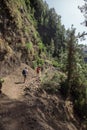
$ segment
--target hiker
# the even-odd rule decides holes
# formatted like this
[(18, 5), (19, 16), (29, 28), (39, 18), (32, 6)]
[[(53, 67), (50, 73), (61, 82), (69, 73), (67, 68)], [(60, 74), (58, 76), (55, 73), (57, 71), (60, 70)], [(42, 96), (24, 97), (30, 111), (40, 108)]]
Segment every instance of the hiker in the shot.
[(41, 69), (39, 66), (36, 68), (36, 73), (39, 74)]
[(41, 67), (39, 65), (36, 69), (37, 78), (40, 78), (41, 74)]
[(1, 88), (2, 90), (2, 84), (4, 81), (1, 77), (0, 79), (0, 95), (2, 93)]
[(24, 84), (25, 82), (28, 74), (28, 70), (27, 67), (25, 67), (22, 72), (22, 74), (24, 78)]

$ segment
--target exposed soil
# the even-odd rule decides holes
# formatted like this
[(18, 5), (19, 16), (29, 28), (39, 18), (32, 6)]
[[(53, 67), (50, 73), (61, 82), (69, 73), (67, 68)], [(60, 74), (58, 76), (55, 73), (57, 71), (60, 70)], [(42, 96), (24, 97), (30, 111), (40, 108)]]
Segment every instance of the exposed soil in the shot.
[[(73, 114), (73, 110), (71, 109), (72, 110), (69, 109), (70, 105), (69, 104), (71, 103), (65, 103), (63, 99), (61, 98), (60, 94), (58, 95), (51, 95), (47, 94), (44, 90), (40, 89), (40, 80), (39, 82), (36, 78), (35, 70), (31, 69), (28, 65), (29, 72), (28, 77), (26, 83), (23, 83), (23, 78), (21, 73), (23, 68), (25, 67), (25, 64), (21, 64), (21, 65), (17, 70), (6, 77), (4, 78), (5, 82), (4, 82), (2, 90), (2, 94), (0, 96), (0, 130), (79, 130), (78, 122), (77, 122), (72, 114)], [(68, 105), (68, 109), (67, 107)], [(70, 113), (71, 111), (71, 115)]]

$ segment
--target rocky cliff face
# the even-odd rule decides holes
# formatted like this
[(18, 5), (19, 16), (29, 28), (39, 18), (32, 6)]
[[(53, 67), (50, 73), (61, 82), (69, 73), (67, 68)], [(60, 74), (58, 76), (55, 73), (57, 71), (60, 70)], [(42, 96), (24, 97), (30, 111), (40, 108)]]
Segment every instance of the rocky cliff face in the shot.
[[(35, 53), (35, 45), (37, 44), (39, 37), (38, 39), (38, 34), (34, 26), (32, 18), (27, 9), (25, 2), (20, 0), (19, 1), (15, 0), (1, 0), (0, 3), (0, 70), (1, 74), (0, 75), (9, 73), (11, 71), (18, 65), (21, 63), (19, 62), (24, 62), (28, 64), (30, 64), (30, 60), (33, 60)], [(26, 48), (26, 44), (32, 42), (33, 44), (33, 54), (30, 54), (28, 49)]]

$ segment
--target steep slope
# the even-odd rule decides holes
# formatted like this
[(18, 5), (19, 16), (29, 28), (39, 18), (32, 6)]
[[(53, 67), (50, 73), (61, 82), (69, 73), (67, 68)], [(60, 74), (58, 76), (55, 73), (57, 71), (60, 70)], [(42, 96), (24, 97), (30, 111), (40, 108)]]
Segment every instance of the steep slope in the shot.
[[(32, 62), (35, 58), (35, 56), (38, 56), (38, 44), (41, 40), (38, 33), (35, 28), (36, 24), (36, 22), (32, 14), (29, 14), (29, 9), (28, 11), (26, 5), (25, 1), (21, 0), (1, 0), (0, 3), (0, 77), (3, 76), (5, 81), (3, 85), (2, 93), (0, 96), (0, 130), (65, 130), (79, 130), (80, 127), (73, 114), (73, 105), (68, 102), (65, 103), (63, 99), (61, 98), (60, 93), (57, 95), (51, 95), (46, 92), (41, 88), (40, 81), (36, 80), (35, 73), (36, 72), (29, 67), (31, 64), (32, 66)], [(27, 66), (29, 70), (29, 76), (27, 81), (25, 85), (22, 82), (23, 78), (21, 74), (21, 70), (26, 66)], [(32, 46), (32, 51), (31, 48), (27, 47), (27, 44)], [(20, 64), (22, 63), (27, 63), (25, 64)]]
[(19, 68), (11, 74), (6, 77), (5, 78), (5, 83), (4, 81), (2, 92), (3, 90), (3, 94), (0, 95), (0, 130), (79, 130), (79, 125), (74, 116), (72, 111), (73, 109), (71, 104), (71, 107), (69, 102), (66, 102), (66, 104), (60, 95), (61, 94), (55, 95), (56, 94), (52, 95), (48, 94), (42, 89), (41, 88), (40, 82), (37, 80), (36, 79), (35, 75), (35, 71), (31, 69), (31, 68), (27, 66), (29, 70), (29, 73), (27, 81), (25, 84), (22, 81), (21, 71), (25, 66), (25, 64), (21, 64), (20, 68)]
[[(11, 71), (22, 62), (26, 63), (30, 65), (31, 63), (30, 61), (34, 58), (36, 54), (37, 44), (40, 40), (38, 33), (35, 28), (34, 26), (35, 26), (34, 22), (34, 17), (29, 14), (29, 10), (28, 12), (25, 2), (25, 1), (18, 0), (20, 1), (14, 0), (1, 0), (0, 3), (0, 67), (1, 71), (0, 75), (8, 74)], [(25, 46), (28, 44), (29, 44), (32, 43), (32, 49), (31, 53), (30, 50)]]

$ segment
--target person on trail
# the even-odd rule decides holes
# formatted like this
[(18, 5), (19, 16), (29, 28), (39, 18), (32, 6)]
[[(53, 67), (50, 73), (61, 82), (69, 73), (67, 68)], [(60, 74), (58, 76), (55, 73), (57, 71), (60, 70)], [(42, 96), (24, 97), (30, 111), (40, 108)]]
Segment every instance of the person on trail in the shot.
[(2, 84), (4, 81), (1, 77), (0, 79), (0, 95), (2, 93), (1, 88), (2, 90)]
[(37, 79), (40, 79), (41, 75), (41, 67), (39, 65), (36, 69)]
[(22, 74), (24, 78), (24, 84), (26, 81), (27, 76), (28, 74), (28, 70), (26, 66), (22, 71)]
[(39, 65), (36, 69), (37, 74), (41, 73), (40, 72), (41, 67), (40, 69)]

